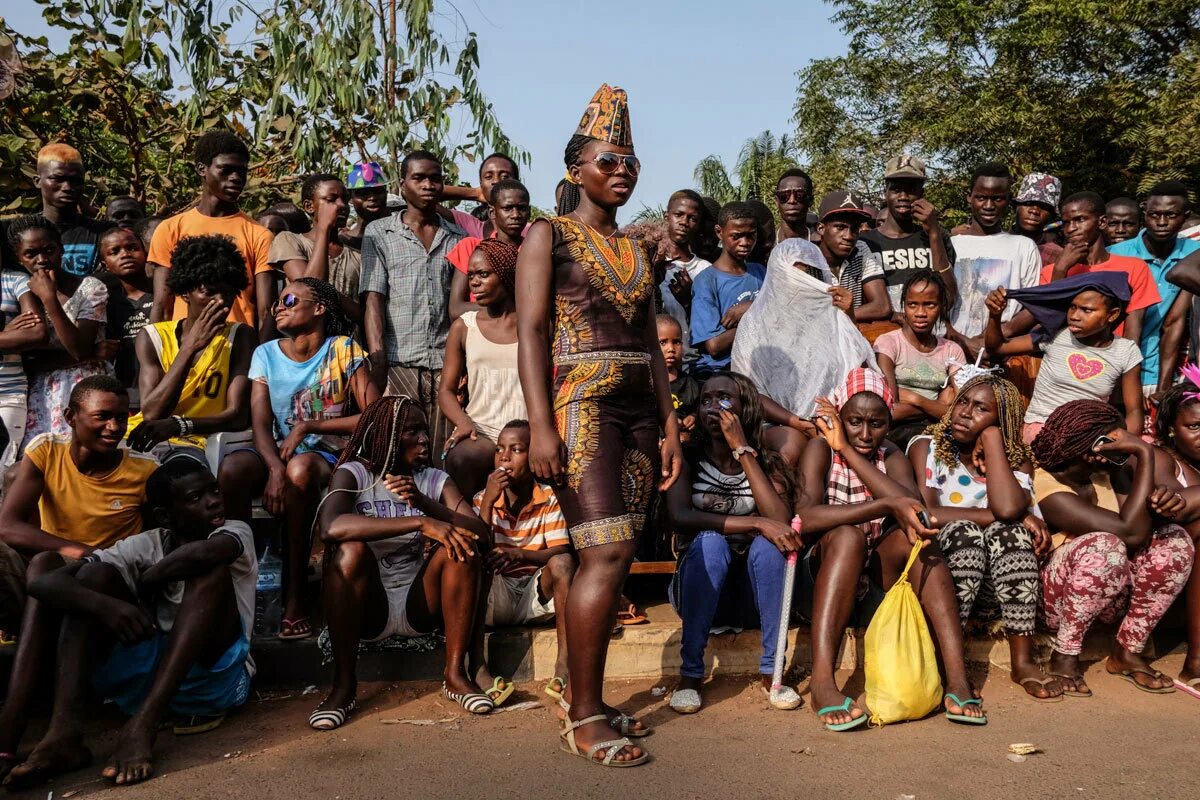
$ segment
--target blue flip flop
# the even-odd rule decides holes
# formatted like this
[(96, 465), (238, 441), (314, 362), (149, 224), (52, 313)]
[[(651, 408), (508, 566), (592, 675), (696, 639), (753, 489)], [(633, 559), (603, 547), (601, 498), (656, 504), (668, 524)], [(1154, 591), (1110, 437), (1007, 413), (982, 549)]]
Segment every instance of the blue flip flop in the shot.
[[(986, 714), (980, 717), (975, 717), (962, 714), (954, 714), (946, 710), (945, 717), (950, 721), (962, 724), (975, 725), (986, 725), (988, 721)], [(974, 698), (964, 701), (959, 698), (954, 693), (946, 693), (943, 700), (948, 699), (962, 709), (969, 705), (982, 706), (982, 701)]]
[[(868, 721), (868, 717), (865, 713), (861, 716), (844, 723), (824, 723), (826, 729), (835, 732), (844, 732), (860, 726)], [(823, 708), (817, 711), (818, 718), (822, 717), (826, 714), (839, 711), (849, 713), (853, 700), (849, 697), (845, 697), (843, 705), (831, 706)]]

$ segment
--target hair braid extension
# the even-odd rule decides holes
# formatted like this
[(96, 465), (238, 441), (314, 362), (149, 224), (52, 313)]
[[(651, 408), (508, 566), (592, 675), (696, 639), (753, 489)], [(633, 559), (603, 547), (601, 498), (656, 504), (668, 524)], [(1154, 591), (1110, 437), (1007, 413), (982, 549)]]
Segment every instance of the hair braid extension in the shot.
[(301, 277), (292, 282), (308, 287), (313, 294), (315, 300), (325, 306), (325, 337), (349, 335), (354, 328), (342, 308), (342, 296), (330, 283), (316, 278), (308, 277)]
[[(1015, 385), (1006, 379), (992, 374), (983, 374), (970, 379), (959, 389), (956, 396), (960, 397), (966, 392), (980, 385), (986, 385), (991, 388), (996, 405), (997, 425), (1002, 435), (1009, 464), (1015, 470), (1026, 462), (1034, 462), (1033, 453), (1029, 445), (1023, 441), (1022, 434), (1025, 404)], [(925, 433), (932, 437), (936, 461), (949, 466), (960, 457), (959, 447), (951, 435), (951, 426), (955, 403), (951, 403), (940, 420), (927, 428)]]
[(485, 239), (479, 243), (478, 247), (484, 254), (490, 266), (511, 298), (515, 300), (515, 283), (518, 248), (512, 244), (495, 239)]
[(1061, 468), (1089, 452), (1096, 438), (1113, 430), (1124, 427), (1125, 419), (1117, 409), (1105, 402), (1092, 400), (1078, 400), (1063, 405), (1050, 414), (1039, 433), (1032, 443), (1032, 449), (1038, 463), (1042, 468), (1053, 471)]

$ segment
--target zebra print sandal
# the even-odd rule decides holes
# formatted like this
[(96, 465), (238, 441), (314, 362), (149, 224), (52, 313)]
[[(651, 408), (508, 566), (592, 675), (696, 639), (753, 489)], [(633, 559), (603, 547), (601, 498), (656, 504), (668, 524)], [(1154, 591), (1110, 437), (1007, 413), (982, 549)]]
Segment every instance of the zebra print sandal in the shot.
[(461, 694), (453, 692), (443, 682), (442, 689), (443, 695), (448, 699), (459, 704), (463, 708), (470, 713), (480, 715), (487, 714), (494, 710), (495, 704), (486, 694), (475, 692)]
[(308, 723), (312, 729), (320, 731), (332, 731), (342, 726), (356, 707), (356, 700), (352, 699), (345, 707), (332, 709), (316, 709), (309, 718)]

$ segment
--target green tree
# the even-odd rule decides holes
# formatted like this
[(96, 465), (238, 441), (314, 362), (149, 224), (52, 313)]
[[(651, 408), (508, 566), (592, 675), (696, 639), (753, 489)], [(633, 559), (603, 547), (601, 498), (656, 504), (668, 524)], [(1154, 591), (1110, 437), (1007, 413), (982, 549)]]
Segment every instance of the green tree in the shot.
[(732, 175), (718, 156), (711, 155), (698, 162), (694, 172), (694, 180), (700, 193), (713, 198), (722, 205), (729, 202), (754, 199), (763, 200), (774, 210), (774, 204), (770, 202), (780, 175), (786, 170), (800, 166), (793, 140), (788, 136), (777, 137), (768, 130), (746, 141), (740, 152)]
[(843, 185), (876, 194), (881, 187), (882, 167), (888, 158), (903, 151), (924, 156), (943, 179), (931, 186), (934, 199), (962, 204), (966, 177), (973, 167), (986, 160), (1004, 160), (1018, 176), (1036, 169), (1062, 177), (1067, 191), (1093, 189), (1108, 195), (1144, 190), (1156, 180), (1200, 174), (1200, 147), (1192, 133), (1200, 122), (1200, 67), (1200, 11), (1192, 0), (1133, 0), (1119, 4), (1080, 3), (1073, 0), (910, 0), (832, 0), (835, 21), (850, 39), (847, 55), (814, 61), (800, 71), (795, 117), (798, 147), (810, 157), (817, 186)]
[[(68, 141), (81, 150), (92, 174), (96, 201), (111, 193), (130, 193), (159, 209), (173, 209), (192, 200), (198, 181), (189, 154), (196, 138), (206, 129), (225, 124), (249, 140), (254, 154), (248, 204), (267, 203), (292, 192), (303, 173), (318, 170), (342, 171), (348, 163), (365, 157), (380, 160), (394, 179), (396, 162), (406, 150), (421, 147), (441, 154), (452, 172), (455, 159), (474, 160), (491, 148), (513, 150), (478, 83), (479, 57), (474, 33), (451, 42), (434, 30), (434, 0), (246, 0), (229, 6), (210, 0), (38, 0), (48, 25), (68, 35), (66, 48), (54, 49), (46, 38), (12, 35), (25, 63), (0, 120), (0, 195), (13, 198), (8, 209), (37, 206), (32, 183), (36, 150), (49, 141)], [(451, 120), (468, 132), (460, 138), (450, 131)]]

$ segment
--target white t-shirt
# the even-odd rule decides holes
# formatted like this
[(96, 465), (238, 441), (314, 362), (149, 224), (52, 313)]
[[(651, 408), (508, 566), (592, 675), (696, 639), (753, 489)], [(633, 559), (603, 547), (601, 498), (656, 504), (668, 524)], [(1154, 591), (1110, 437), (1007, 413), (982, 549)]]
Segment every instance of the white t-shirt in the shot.
[(1087, 346), (1079, 342), (1068, 329), (1063, 329), (1045, 348), (1042, 362), (1024, 420), (1028, 423), (1045, 421), (1052, 411), (1068, 402), (1084, 399), (1106, 401), (1119, 383), (1123, 374), (1141, 364), (1143, 357), (1137, 343), (1118, 336), (1106, 347)]
[(660, 292), (662, 297), (664, 312), (674, 317), (681, 324), (685, 363), (693, 361), (699, 355), (691, 343), (688, 311), (683, 308), (669, 288), (671, 281), (678, 272), (685, 269), (693, 280), (703, 271), (711, 266), (711, 262), (694, 255), (690, 261), (672, 261), (666, 271), (664, 280), (660, 285)]
[[(171, 535), (167, 529), (157, 528), (130, 536), (105, 549), (94, 551), (91, 556), (93, 560), (110, 565), (118, 570), (131, 591), (136, 594), (143, 574), (167, 555), (166, 542)], [(249, 636), (253, 628), (258, 567), (252, 531), (244, 521), (229, 520), (209, 535), (210, 539), (216, 536), (229, 536), (239, 543), (241, 552), (230, 568), (238, 611), (245, 635)], [(156, 622), (159, 630), (165, 633), (171, 631), (183, 598), (184, 581), (174, 581), (163, 586), (156, 605)], [(176, 540), (171, 549), (180, 545)]]
[[(952, 243), (957, 256), (954, 267), (958, 290), (958, 300), (950, 315), (950, 320), (955, 329), (964, 336), (973, 337), (983, 333), (988, 319), (988, 311), (985, 303), (987, 295), (995, 289), (1002, 286), (1008, 289), (1031, 288), (1040, 284), (1041, 258), (1035, 243), (1027, 237), (1002, 232), (986, 236), (958, 235), (952, 237)], [(1010, 301), (1001, 319), (1008, 322), (1021, 307), (1016, 301)]]
[[(418, 574), (423, 562), (424, 540), (420, 531), (367, 542), (379, 562), (378, 567), (383, 587), (388, 590), (410, 585)], [(349, 461), (337, 469), (346, 471), (353, 477), (357, 493), (354, 504), (355, 513), (366, 517), (385, 518), (418, 517), (424, 516), (420, 510), (411, 506), (386, 488), (383, 480), (378, 478), (359, 461)], [(442, 471), (432, 467), (416, 472), (413, 476), (417, 489), (424, 495), (436, 501), (440, 500), (445, 482), (449, 476)]]

